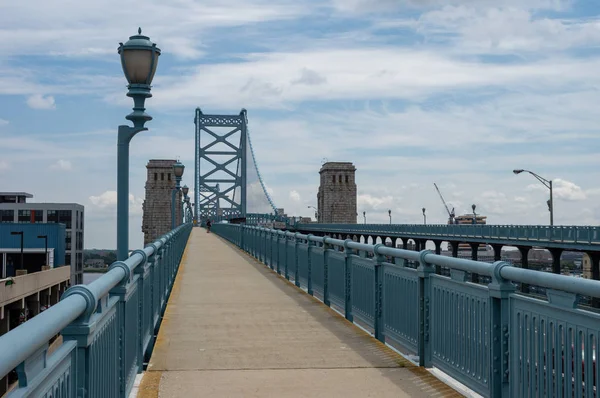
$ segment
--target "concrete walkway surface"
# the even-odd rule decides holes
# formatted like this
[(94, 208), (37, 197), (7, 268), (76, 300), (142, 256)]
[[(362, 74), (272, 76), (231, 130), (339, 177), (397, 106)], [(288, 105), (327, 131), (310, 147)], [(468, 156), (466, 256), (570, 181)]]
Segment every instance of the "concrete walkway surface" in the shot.
[(139, 386), (138, 397), (325, 397), (329, 398), (370, 397), (461, 397), (458, 393), (423, 369), (417, 367), (346, 320), (337, 313), (224, 240), (199, 228), (194, 228), (187, 246), (164, 317), (150, 363)]

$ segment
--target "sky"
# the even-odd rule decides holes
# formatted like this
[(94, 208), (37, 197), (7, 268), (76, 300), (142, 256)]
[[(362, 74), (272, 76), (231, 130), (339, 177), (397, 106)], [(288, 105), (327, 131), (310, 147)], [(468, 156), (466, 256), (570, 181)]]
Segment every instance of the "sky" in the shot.
[(26, 2), (0, 0), (0, 191), (24, 191), (32, 193), (36, 202), (77, 202), (86, 207), (85, 248), (114, 248), (116, 244), (116, 132), (132, 108), (116, 47), (140, 28), (163, 50), (146, 111), (155, 118), (132, 140), (130, 166), (130, 248), (142, 246), (141, 219), (148, 159), (179, 159), (188, 166), (182, 181), (193, 187), (194, 139), (194, 109), (199, 106), (204, 113), (235, 114), (246, 107), (257, 165), (275, 204), (291, 215), (314, 216), (320, 168), (323, 161), (350, 161), (357, 167), (359, 223), (364, 210), (368, 223), (387, 222), (389, 209), (394, 223), (423, 223), (422, 208), (426, 208), (427, 223), (445, 223), (448, 215), (432, 183), (437, 183), (450, 207), (460, 214), (470, 212), (473, 203), (490, 224), (549, 224), (548, 190), (530, 174), (513, 175), (513, 168), (528, 169), (554, 182), (555, 225), (598, 225), (600, 221), (600, 164), (598, 131), (600, 124), (600, 2), (594, 0), (178, 0), (120, 1), (87, 2), (30, 0)]

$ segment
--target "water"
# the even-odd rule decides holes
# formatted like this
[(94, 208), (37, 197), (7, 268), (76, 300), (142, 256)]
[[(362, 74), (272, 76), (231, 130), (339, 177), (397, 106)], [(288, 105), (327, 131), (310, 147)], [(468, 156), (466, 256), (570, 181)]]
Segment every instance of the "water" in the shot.
[(83, 276), (83, 284), (88, 284), (99, 278), (103, 275), (105, 274), (101, 273), (85, 273), (84, 271)]

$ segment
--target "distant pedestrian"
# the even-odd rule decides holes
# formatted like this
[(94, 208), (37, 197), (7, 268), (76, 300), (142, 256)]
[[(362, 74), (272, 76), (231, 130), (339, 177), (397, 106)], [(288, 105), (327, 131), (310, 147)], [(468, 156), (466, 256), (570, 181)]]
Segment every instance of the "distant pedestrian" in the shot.
[(208, 220), (206, 224), (207, 228), (207, 233), (210, 233), (211, 228), (212, 224), (211, 220)]

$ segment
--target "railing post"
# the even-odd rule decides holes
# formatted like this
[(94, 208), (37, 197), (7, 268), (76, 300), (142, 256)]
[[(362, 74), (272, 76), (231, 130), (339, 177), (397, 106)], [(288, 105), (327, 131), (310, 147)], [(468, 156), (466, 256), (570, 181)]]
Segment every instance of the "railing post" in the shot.
[[(510, 368), (510, 360), (509, 356), (510, 342), (510, 305), (509, 298), (515, 289), (513, 285), (501, 277), (501, 269), (511, 265), (505, 262), (499, 261), (494, 263), (494, 269), (492, 277), (492, 281), (488, 286), (489, 292), (491, 299), (491, 334), (490, 338), (491, 350), (490, 398), (510, 397), (510, 376), (509, 372)], [(533, 340), (533, 336), (527, 336), (528, 339)]]
[(284, 256), (285, 263), (284, 272), (286, 280), (289, 280), (289, 267), (288, 252), (289, 248), (288, 241), (289, 237), (287, 233), (288, 232), (284, 232), (284, 243), (285, 247)]
[(269, 244), (269, 249), (268, 249), (270, 253), (269, 260), (270, 264), (269, 265), (272, 270), (275, 270), (275, 261), (273, 257), (273, 247), (275, 238), (273, 232), (274, 231), (270, 229), (268, 230), (269, 240), (268, 238)]
[(295, 234), (294, 259), (295, 263), (295, 273), (294, 278), (295, 282), (295, 286), (300, 287), (299, 274), (299, 234), (297, 231)]
[[(119, 397), (120, 375), (120, 360), (118, 340), (119, 326), (118, 320), (106, 321), (104, 331), (99, 330), (95, 325), (100, 321), (107, 318), (113, 317), (116, 310), (115, 303), (116, 299), (107, 295), (101, 299), (97, 297), (83, 284), (70, 287), (61, 298), (61, 301), (72, 295), (80, 295), (86, 300), (86, 309), (84, 314), (78, 319), (64, 328), (61, 332), (64, 344), (72, 341), (77, 344), (73, 354), (76, 366), (72, 369), (71, 378), (75, 396), (79, 397), (100, 396)], [(112, 336), (117, 345), (107, 345), (108, 349), (100, 353), (91, 349), (94, 344), (102, 345), (111, 340)]]
[(241, 223), (239, 226), (238, 242), (237, 243), (238, 247), (245, 251), (244, 240), (245, 242), (244, 235), (244, 227)]
[(435, 273), (435, 268), (426, 262), (426, 256), (433, 253), (429, 250), (422, 250), (420, 253), (419, 265), (417, 269), (419, 280), (419, 336), (418, 343), (419, 365), (425, 367), (431, 367), (431, 362), (432, 358), (430, 338), (430, 310), (431, 288), (431, 275)]
[(331, 245), (327, 243), (327, 236), (323, 242), (323, 301), (325, 305), (330, 306), (329, 289), (329, 277), (328, 268), (329, 259), (330, 255), (329, 250), (331, 247)]
[(144, 322), (146, 315), (147, 299), (145, 287), (149, 283), (145, 280), (148, 276), (147, 256), (143, 250), (136, 250), (131, 254), (138, 253), (145, 259), (135, 268), (134, 273), (137, 277), (138, 311), (137, 333), (138, 335), (138, 353), (137, 357), (138, 367), (138, 372), (142, 373), (143, 369), (144, 342), (145, 336), (145, 322)]
[(280, 276), (281, 274), (281, 267), (280, 248), (280, 232), (278, 229), (276, 232), (276, 250), (277, 258), (276, 262), (277, 266), (277, 272)]
[(308, 239), (308, 243), (307, 252), (308, 253), (307, 260), (307, 292), (309, 295), (313, 295), (312, 278), (312, 249), (315, 243), (310, 240), (310, 238), (314, 236), (310, 233), (307, 238)]
[(374, 323), (374, 337), (381, 342), (385, 342), (383, 311), (383, 267), (384, 257), (377, 250), (385, 245), (379, 244), (374, 245), (374, 256), (373, 260), (374, 270), (374, 292), (375, 296)]
[(352, 285), (352, 258), (353, 250), (348, 247), (348, 243), (353, 242), (351, 239), (346, 239), (344, 243), (345, 262), (344, 263), (345, 285), (345, 317), (348, 321), (353, 322)]

